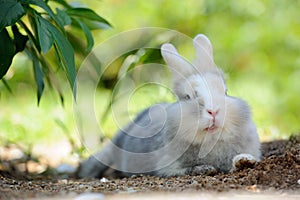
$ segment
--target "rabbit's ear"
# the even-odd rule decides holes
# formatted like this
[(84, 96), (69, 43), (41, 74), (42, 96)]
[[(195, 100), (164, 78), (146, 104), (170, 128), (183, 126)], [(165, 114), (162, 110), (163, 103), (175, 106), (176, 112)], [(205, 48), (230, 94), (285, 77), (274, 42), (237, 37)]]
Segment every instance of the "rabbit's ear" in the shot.
[(173, 75), (174, 79), (178, 79), (182, 78), (187, 77), (192, 74), (193, 74), (195, 70), (194, 69), (192, 65), (182, 57), (179, 54), (176, 49), (172, 44), (168, 43), (164, 44), (163, 44), (161, 48), (161, 54)]
[(196, 49), (196, 57), (197, 63), (200, 68), (199, 70), (202, 71), (208, 71), (215, 68), (213, 57), (213, 49), (210, 41), (205, 35), (201, 34), (200, 34), (196, 36), (193, 41), (195, 49)]

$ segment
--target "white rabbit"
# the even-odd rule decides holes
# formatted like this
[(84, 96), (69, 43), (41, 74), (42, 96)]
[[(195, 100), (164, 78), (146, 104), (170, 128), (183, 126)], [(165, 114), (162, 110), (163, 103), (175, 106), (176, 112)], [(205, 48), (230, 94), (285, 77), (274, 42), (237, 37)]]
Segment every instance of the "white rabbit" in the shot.
[(195, 37), (193, 41), (196, 52), (196, 61), (193, 65), (179, 55), (174, 46), (170, 44), (164, 44), (161, 48), (161, 53), (173, 76), (174, 91), (178, 98), (177, 102), (170, 104), (158, 104), (150, 107), (139, 114), (133, 122), (118, 132), (111, 142), (101, 151), (92, 156), (81, 164), (76, 174), (80, 177), (102, 177), (109, 167), (125, 176), (129, 176), (133, 174), (149, 174), (163, 177), (170, 176), (212, 174), (218, 172), (227, 172), (253, 165), (261, 159), (260, 144), (255, 125), (252, 120), (249, 106), (242, 100), (228, 95), (222, 71), (214, 65), (212, 45), (205, 35), (200, 34)]

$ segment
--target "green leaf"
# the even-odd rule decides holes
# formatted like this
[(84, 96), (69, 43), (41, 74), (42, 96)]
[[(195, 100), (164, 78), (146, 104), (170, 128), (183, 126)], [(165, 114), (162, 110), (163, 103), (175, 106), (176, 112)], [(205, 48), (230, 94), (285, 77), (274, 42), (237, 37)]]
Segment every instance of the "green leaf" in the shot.
[(16, 0), (0, 0), (0, 32), (4, 27), (9, 26), (15, 24), (25, 13), (25, 11), (20, 2)]
[(67, 9), (66, 11), (69, 16), (78, 17), (91, 20), (94, 21), (100, 22), (105, 24), (110, 27), (111, 26), (109, 22), (100, 16), (92, 10), (87, 8), (73, 8), (71, 9)]
[(66, 39), (67, 43), (63, 41), (66, 38), (57, 38), (58, 40), (59, 41), (55, 42), (56, 51), (61, 62), (63, 68), (68, 79), (70, 85), (74, 94), (75, 97), (76, 93), (75, 89), (76, 89), (75, 85), (76, 73), (74, 59), (74, 52), (70, 43), (69, 43)]
[(7, 90), (12, 94), (13, 94), (13, 92), (9, 85), (6, 81), (5, 78), (2, 78), (1, 80)]
[(32, 4), (40, 7), (44, 9), (56, 23), (61, 29), (63, 32), (64, 28), (63, 30), (63, 24), (61, 24), (59, 19), (58, 18), (47, 4), (42, 0), (21, 0), (19, 1), (25, 4)]
[[(37, 27), (38, 39), (41, 49), (43, 53), (47, 53), (54, 43), (54, 37), (49, 29), (48, 23), (50, 24), (47, 20), (43, 19), (38, 13), (35, 13), (35, 17), (37, 20)], [(44, 22), (46, 21), (47, 23)], [(52, 23), (51, 25), (53, 26)]]
[(89, 28), (80, 20), (76, 18), (72, 18), (72, 20), (79, 24), (79, 25), (83, 31), (85, 35), (87, 43), (86, 52), (90, 52), (92, 48), (94, 45), (94, 40), (91, 32)]
[(14, 25), (13, 24), (12, 29), (14, 36), (15, 49), (15, 53), (16, 53), (20, 52), (24, 50), (27, 42), (28, 40), (28, 36), (22, 35), (19, 31), (16, 25)]
[(43, 78), (44, 76), (42, 71), (41, 68), (38, 58), (33, 54), (32, 53), (33, 65), (34, 71), (34, 75), (37, 87), (37, 91), (38, 105), (40, 101), (40, 100), (44, 90), (44, 82)]
[(94, 30), (105, 29), (111, 28), (111, 26), (101, 22), (96, 21), (92, 21), (84, 18), (80, 18), (81, 22), (83, 22), (90, 30)]
[(39, 22), (47, 31), (52, 37), (53, 38), (57, 53), (58, 54), (61, 61), (62, 66), (65, 72), (72, 89), (75, 95), (75, 82), (76, 74), (74, 56), (74, 51), (71, 44), (70, 43), (64, 35), (53, 25), (45, 19), (38, 15), (37, 16)]
[(28, 17), (29, 22), (31, 26), (33, 32), (35, 36), (35, 38), (31, 38), (32, 41), (35, 46), (40, 53), (41, 49), (41, 46), (39, 38), (39, 31), (38, 33), (39, 28), (38, 26), (38, 22), (35, 12), (36, 14), (36, 11), (32, 9), (29, 9), (26, 11), (31, 13), (27, 15)]
[(66, 12), (57, 8), (56, 9), (58, 19), (63, 26), (70, 25), (72, 21), (71, 19)]
[(12, 60), (15, 54), (15, 47), (13, 42), (8, 33), (6, 29), (4, 28), (0, 33), (0, 39), (1, 43), (0, 48), (0, 79), (4, 78), (3, 77), (7, 72), (12, 62)]
[(50, 0), (57, 3), (65, 7), (66, 8), (72, 8), (66, 1), (62, 0)]

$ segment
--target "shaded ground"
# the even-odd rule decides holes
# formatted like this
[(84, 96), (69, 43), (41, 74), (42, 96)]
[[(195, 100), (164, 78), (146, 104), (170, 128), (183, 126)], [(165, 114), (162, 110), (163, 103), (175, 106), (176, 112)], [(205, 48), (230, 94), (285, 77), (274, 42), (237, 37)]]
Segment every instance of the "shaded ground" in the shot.
[(262, 144), (263, 159), (254, 169), (245, 169), (237, 172), (226, 174), (218, 174), (214, 176), (189, 176), (165, 178), (161, 178), (146, 176), (136, 176), (129, 178), (111, 180), (103, 179), (83, 179), (79, 180), (52, 176), (28, 176), (30, 175), (17, 176), (11, 173), (0, 171), (0, 199), (18, 199), (38, 197), (43, 197), (72, 198), (80, 193), (91, 192), (103, 193), (113, 199), (109, 194), (132, 193), (150, 193), (155, 192), (155, 194), (162, 192), (166, 193), (185, 192), (192, 194), (200, 191), (205, 192), (214, 192), (243, 191), (249, 193), (258, 193), (275, 192), (278, 194), (295, 194), (300, 195), (300, 134), (293, 136), (288, 140), (275, 141)]

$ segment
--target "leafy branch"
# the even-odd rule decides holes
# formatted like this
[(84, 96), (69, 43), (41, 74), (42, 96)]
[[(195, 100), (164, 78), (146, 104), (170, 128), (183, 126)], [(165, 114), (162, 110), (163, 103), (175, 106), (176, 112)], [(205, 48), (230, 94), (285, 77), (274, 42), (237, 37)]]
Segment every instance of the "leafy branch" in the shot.
[[(37, 86), (37, 98), (39, 103), (44, 90), (46, 79), (51, 88), (53, 85), (63, 99), (63, 95), (55, 77), (49, 61), (45, 55), (52, 49), (53, 49), (57, 58), (59, 67), (63, 69), (74, 95), (76, 94), (75, 88), (76, 70), (74, 56), (74, 51), (73, 47), (78, 45), (75, 41), (68, 38), (66, 27), (80, 29), (84, 34), (86, 38), (86, 44), (85, 53), (90, 52), (94, 44), (93, 37), (91, 31), (95, 29), (103, 29), (111, 26), (109, 22), (97, 14), (89, 8), (73, 7), (64, 0), (0, 0), (0, 39), (1, 43), (0, 48), (0, 78), (7, 87), (5, 77), (10, 67), (14, 56), (19, 52), (25, 51), (31, 59), (33, 63), (34, 78)], [(48, 4), (49, 1), (56, 2), (60, 6), (55, 13)]]

